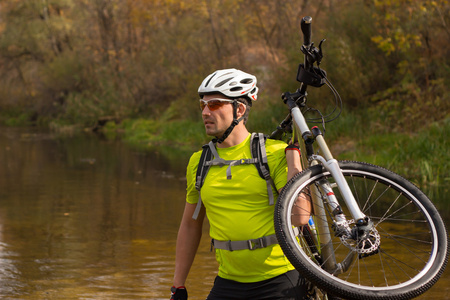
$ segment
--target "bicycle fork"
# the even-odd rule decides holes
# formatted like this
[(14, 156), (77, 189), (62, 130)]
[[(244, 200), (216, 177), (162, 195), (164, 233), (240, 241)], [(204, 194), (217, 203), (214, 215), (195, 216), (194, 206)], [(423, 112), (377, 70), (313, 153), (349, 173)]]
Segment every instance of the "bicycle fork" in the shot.
[[(311, 155), (311, 162), (314, 161), (320, 162), (331, 175), (334, 179), (346, 203), (346, 205), (349, 209), (351, 215), (357, 224), (363, 224), (367, 222), (367, 216), (361, 211), (357, 202), (354, 197), (352, 192), (339, 166), (338, 161), (334, 159), (319, 129), (316, 126), (313, 130), (315, 140), (318, 144), (320, 149), (323, 154), (323, 157), (318, 155)], [(310, 131), (302, 114), (299, 108), (297, 106), (291, 109), (291, 114), (295, 122), (298, 127), (296, 129), (302, 133), (302, 137), (306, 140), (308, 137), (313, 135)], [(334, 198), (334, 202), (338, 205), (337, 199)]]
[(310, 165), (320, 164), (331, 174), (335, 182), (332, 186), (327, 179), (320, 180), (317, 185), (311, 185), (312, 190), (311, 192), (316, 221), (316, 225), (317, 229), (320, 234), (320, 247), (323, 263), (323, 268), (327, 271), (335, 275), (345, 272), (349, 267), (355, 258), (358, 251), (351, 251), (339, 264), (336, 260), (332, 241), (332, 237), (327, 219), (327, 213), (323, 204), (326, 202), (333, 216), (334, 222), (333, 227), (334, 231), (334, 235), (344, 240), (352, 239), (357, 241), (359, 229), (353, 232), (346, 218), (332, 189), (337, 186), (352, 217), (356, 224), (357, 228), (362, 228), (366, 232), (370, 232), (373, 228), (372, 223), (366, 215), (361, 211), (357, 202), (339, 166), (338, 161), (334, 159), (320, 131), (317, 127), (313, 127), (313, 133), (311, 133), (301, 112), (298, 107), (291, 108), (291, 113), (296, 125), (295, 129), (302, 133), (303, 140), (307, 141), (308, 137), (313, 136), (319, 147), (323, 156), (317, 155), (310, 153)]

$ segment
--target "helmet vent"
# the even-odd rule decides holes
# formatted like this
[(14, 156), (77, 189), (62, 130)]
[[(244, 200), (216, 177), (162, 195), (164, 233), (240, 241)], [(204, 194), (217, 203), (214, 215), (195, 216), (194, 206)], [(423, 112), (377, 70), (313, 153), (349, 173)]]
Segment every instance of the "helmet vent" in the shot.
[(229, 90), (233, 92), (243, 90), (243, 88), (241, 87), (234, 87)]
[(217, 73), (216, 71), (209, 79), (206, 83), (205, 86), (206, 87), (207, 87), (213, 78)]
[(253, 82), (253, 79), (249, 78), (248, 78), (241, 80), (240, 83), (245, 84), (249, 84)]
[(226, 83), (232, 79), (232, 77), (229, 78), (224, 80), (219, 83), (214, 87), (217, 88), (218, 88), (222, 86)]

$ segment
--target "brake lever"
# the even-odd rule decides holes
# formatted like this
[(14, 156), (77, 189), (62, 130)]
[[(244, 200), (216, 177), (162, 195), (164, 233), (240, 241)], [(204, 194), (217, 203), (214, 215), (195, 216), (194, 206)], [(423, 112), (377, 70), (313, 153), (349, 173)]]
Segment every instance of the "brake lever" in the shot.
[(325, 40), (326, 42), (326, 39), (322, 39), (320, 43), (319, 44), (319, 50), (317, 54), (318, 58), (317, 57), (317, 62), (318, 66), (320, 64), (323, 57), (322, 45)]
[(326, 39), (322, 39), (320, 43), (319, 44), (319, 48), (314, 47), (314, 43), (312, 42), (309, 47), (309, 48), (303, 45), (302, 44), (301, 50), (306, 56), (307, 59), (311, 66), (312, 66), (316, 61), (319, 66), (323, 57), (322, 45), (325, 40), (326, 42)]

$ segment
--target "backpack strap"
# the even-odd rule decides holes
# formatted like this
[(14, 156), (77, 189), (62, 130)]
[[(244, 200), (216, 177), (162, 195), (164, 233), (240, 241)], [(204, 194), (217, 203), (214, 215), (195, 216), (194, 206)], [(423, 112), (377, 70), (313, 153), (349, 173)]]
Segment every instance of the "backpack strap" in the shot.
[(199, 197), (198, 198), (198, 202), (192, 218), (196, 220), (198, 217), (202, 204), (201, 196), (201, 192), (200, 191), (205, 179), (211, 165), (207, 165), (206, 162), (211, 160), (213, 155), (210, 148), (211, 148), (210, 145), (212, 142), (209, 143), (202, 146), (202, 152), (197, 169), (196, 178), (195, 188), (197, 189)]
[(254, 164), (257, 169), (260, 176), (262, 178), (266, 181), (267, 190), (269, 199), (269, 205), (274, 205), (274, 196), (272, 186), (277, 191), (275, 184), (270, 174), (265, 145), (265, 142), (267, 138), (263, 133), (252, 133), (250, 144), (252, 159), (229, 160), (225, 160), (220, 157), (213, 141), (211, 141), (207, 144), (203, 145), (202, 152), (197, 169), (195, 188), (197, 189), (199, 196), (197, 205), (192, 218), (197, 219), (202, 205), (201, 194), (201, 189), (204, 183), (207, 174), (211, 166), (217, 166), (221, 167), (228, 165), (226, 173), (228, 181), (232, 178), (231, 171), (231, 167), (234, 166), (244, 164)]
[(228, 164), (227, 172), (226, 172), (228, 181), (232, 178), (231, 171), (231, 167), (236, 165), (247, 164), (257, 164), (257, 158), (236, 160), (225, 160), (220, 157), (215, 147), (215, 143), (211, 141), (207, 144), (203, 145), (202, 152), (197, 169), (196, 178), (195, 188), (197, 189), (199, 195), (197, 205), (192, 218), (196, 220), (198, 217), (202, 204), (201, 193), (201, 189), (204, 183), (207, 174), (211, 166), (217, 166), (221, 167)]
[(272, 178), (271, 179), (268, 163), (266, 150), (265, 146), (265, 142), (267, 138), (264, 134), (260, 133), (252, 133), (251, 140), (251, 147), (252, 157), (257, 158), (259, 162), (255, 164), (256, 167), (260, 176), (261, 177), (266, 180), (266, 184), (268, 193), (269, 201), (269, 205), (274, 205), (274, 197), (273, 192), (271, 186), (277, 191), (275, 184)]
[(228, 165), (227, 172), (226, 170), (227, 179), (230, 180), (232, 179), (231, 171), (231, 167), (234, 166), (244, 164), (253, 164), (257, 163), (257, 159), (255, 158), (248, 159), (232, 160), (225, 160), (221, 158), (220, 157), (215, 147), (214, 143), (211, 142), (208, 144), (211, 152), (214, 157), (214, 159), (209, 161), (205, 161), (207, 166), (212, 166), (212, 165), (221, 167), (225, 165)]

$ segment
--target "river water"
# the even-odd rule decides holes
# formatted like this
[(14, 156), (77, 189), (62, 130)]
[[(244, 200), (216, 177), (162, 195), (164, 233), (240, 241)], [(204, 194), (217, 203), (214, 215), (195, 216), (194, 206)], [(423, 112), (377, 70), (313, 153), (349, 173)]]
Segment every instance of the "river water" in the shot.
[[(118, 141), (112, 141), (89, 135), (70, 137), (58, 137), (49, 132), (32, 129), (0, 128), (0, 299), (169, 299), (169, 289), (172, 284), (176, 235), (183, 209), (185, 185), (184, 170), (187, 159), (169, 159), (166, 150), (160, 152), (137, 151)], [(213, 255), (210, 250), (206, 223), (204, 235), (187, 284), (191, 299), (204, 299), (212, 285), (217, 266)], [(442, 278), (433, 288), (418, 299), (450, 299), (450, 272), (448, 267)], [(449, 206), (446, 201), (439, 202), (448, 222)]]

